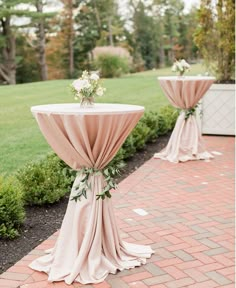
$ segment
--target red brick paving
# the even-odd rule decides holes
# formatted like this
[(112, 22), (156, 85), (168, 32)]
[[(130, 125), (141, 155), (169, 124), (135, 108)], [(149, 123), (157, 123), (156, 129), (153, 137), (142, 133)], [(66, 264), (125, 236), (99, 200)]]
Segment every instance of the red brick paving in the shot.
[[(210, 136), (204, 137), (208, 151), (216, 151), (222, 153), (210, 161), (192, 161), (176, 164), (153, 158), (148, 161), (119, 185), (119, 191), (113, 194), (113, 201), (119, 226), (124, 240), (135, 243), (150, 244), (155, 251), (154, 255), (148, 260), (146, 265), (129, 270), (119, 272), (115, 275), (109, 275), (103, 283), (92, 285), (84, 285), (77, 283), (67, 286), (64, 282), (48, 283), (46, 274), (34, 271), (27, 267), (31, 260), (36, 258), (44, 252), (42, 251), (54, 245), (58, 232), (42, 243), (7, 271), (0, 276), (0, 288), (71, 288), (85, 287), (90, 288), (124, 288), (128, 287), (139, 288), (177, 288), (186, 287), (191, 288), (234, 287), (234, 194), (234, 137), (223, 137)], [(144, 210), (149, 214), (142, 217), (132, 210), (139, 208)]]

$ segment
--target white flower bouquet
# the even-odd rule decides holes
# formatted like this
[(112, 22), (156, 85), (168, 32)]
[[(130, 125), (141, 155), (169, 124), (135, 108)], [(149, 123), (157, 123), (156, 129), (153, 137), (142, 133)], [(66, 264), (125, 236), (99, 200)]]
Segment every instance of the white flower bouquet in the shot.
[(81, 105), (92, 105), (94, 102), (94, 97), (97, 96), (102, 96), (104, 93), (106, 89), (102, 87), (100, 83), (100, 79), (98, 74), (94, 72), (90, 73), (87, 71), (83, 71), (82, 76), (78, 79), (73, 81), (72, 85), (71, 83), (72, 92), (74, 96), (75, 100), (80, 100)]
[(181, 77), (185, 72), (190, 70), (190, 65), (183, 59), (179, 60), (179, 61), (177, 60), (176, 59), (172, 67), (172, 72), (178, 72)]

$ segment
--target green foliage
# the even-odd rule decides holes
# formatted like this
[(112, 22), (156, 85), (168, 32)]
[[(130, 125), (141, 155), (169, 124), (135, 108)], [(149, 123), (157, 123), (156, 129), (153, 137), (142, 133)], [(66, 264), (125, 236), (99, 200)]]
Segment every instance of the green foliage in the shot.
[(147, 137), (147, 142), (152, 142), (156, 140), (158, 134), (159, 124), (158, 112), (156, 112), (150, 111), (150, 112), (143, 114), (145, 115), (141, 118), (140, 122), (144, 123), (149, 129)]
[[(76, 36), (74, 40), (74, 50), (75, 66), (77, 71), (87, 69), (91, 70), (89, 55), (93, 49), (97, 46), (114, 46), (121, 43), (126, 42), (123, 40), (121, 40), (124, 34), (124, 24), (118, 12), (118, 6), (117, 1), (111, 0), (98, 0), (94, 1), (88, 0), (74, 0), (74, 7), (78, 11), (76, 11), (74, 19), (76, 32)], [(82, 9), (77, 9), (79, 5)]]
[(146, 112), (139, 122), (125, 141), (121, 149), (120, 156), (122, 155), (124, 160), (133, 156), (134, 156), (135, 152), (143, 148), (147, 142), (154, 141), (156, 140), (158, 136), (164, 135), (173, 129), (177, 119), (178, 115), (178, 111), (171, 106), (168, 105), (161, 108), (159, 112)]
[[(134, 32), (127, 37), (129, 44), (132, 48), (132, 54), (134, 62), (134, 67), (140, 72), (142, 68), (151, 69), (157, 67), (162, 67), (165, 65), (172, 65), (174, 58), (178, 58), (192, 59), (196, 58), (195, 46), (193, 44), (193, 32), (196, 26), (196, 22), (195, 17), (196, 13), (196, 9), (193, 9), (187, 13), (184, 13), (184, 1), (168, 0), (154, 0), (148, 3), (144, 1), (130, 1), (133, 18), (133, 24)], [(141, 64), (143, 59), (145, 66)]]
[(58, 157), (58, 161), (60, 161), (60, 166), (62, 170), (63, 176), (67, 179), (68, 187), (70, 187), (71, 188), (77, 175), (77, 171), (72, 169), (72, 168), (67, 165), (64, 161), (59, 158)]
[(128, 62), (126, 58), (120, 57), (116, 55), (104, 54), (102, 54), (96, 59), (95, 64), (96, 68), (100, 70), (101, 74), (102, 77), (107, 78), (119, 77), (123, 74), (127, 73), (129, 70), (129, 66)]
[(81, 176), (80, 179), (79, 183), (75, 188), (75, 189), (77, 192), (77, 194), (73, 196), (71, 200), (75, 200), (75, 202), (80, 201), (82, 196), (87, 199), (87, 192), (90, 188), (91, 190), (91, 183), (89, 183), (89, 180), (92, 175), (95, 174), (97, 174), (98, 175), (102, 173), (97, 169), (91, 168), (82, 168), (77, 172), (77, 176)]
[(103, 169), (102, 172), (103, 175), (105, 180), (106, 185), (103, 187), (103, 191), (96, 195), (97, 196), (96, 198), (97, 200), (102, 199), (103, 201), (106, 197), (111, 198), (110, 190), (118, 188), (117, 187), (117, 185), (115, 181), (114, 177), (120, 173), (120, 171), (118, 167), (109, 165)]
[(125, 158), (124, 156), (125, 150), (121, 147), (118, 151), (115, 156), (109, 164), (112, 166), (119, 167), (117, 168), (121, 169), (125, 166), (125, 162), (123, 161)]
[(160, 136), (164, 135), (168, 132), (169, 128), (168, 130), (168, 124), (163, 115), (159, 115), (158, 119), (159, 125), (158, 134), (157, 132), (158, 136)]
[(102, 191), (98, 192), (100, 193), (96, 195), (96, 200), (102, 199), (103, 201), (106, 197), (111, 198), (110, 190), (118, 188), (117, 187), (117, 185), (114, 179), (115, 176), (119, 174), (120, 169), (122, 165), (122, 163), (114, 166), (114, 162), (113, 161), (113, 165), (109, 164), (108, 166), (101, 170), (94, 168), (84, 168), (80, 169), (77, 173), (78, 174), (76, 175), (81, 177), (79, 183), (75, 188), (77, 194), (73, 196), (71, 200), (80, 201), (82, 196), (86, 198), (87, 200), (87, 191), (91, 189), (91, 182), (90, 178), (92, 175), (96, 176), (101, 175), (103, 176), (105, 181), (104, 182), (105, 184)]
[(8, 238), (12, 239), (19, 235), (18, 229), (20, 225), (23, 222), (25, 213), (24, 213), (22, 188), (17, 181), (13, 177), (5, 178), (0, 175), (0, 238)]
[(138, 150), (142, 149), (147, 141), (150, 129), (146, 124), (140, 121), (133, 130), (132, 132), (134, 147)]
[(201, 0), (201, 5), (198, 14), (198, 20), (199, 24), (195, 32), (194, 40), (204, 59), (205, 64), (216, 76), (219, 82), (226, 83), (233, 79), (235, 66), (235, 28), (234, 30), (235, 22), (235, 1), (218, 1), (215, 5), (212, 1), (206, 0)]
[(126, 159), (131, 157), (134, 156), (135, 152), (138, 150), (142, 149), (147, 141), (150, 130), (150, 128), (143, 122), (139, 121), (138, 123), (131, 133), (126, 139), (123, 145), (122, 144), (121, 152), (120, 152), (123, 157), (123, 159)]
[(70, 184), (70, 180), (64, 175), (60, 159), (54, 154), (50, 154), (46, 158), (34, 163), (27, 165), (18, 171), (16, 175), (18, 179), (22, 185), (24, 193), (24, 200), (26, 204), (31, 205), (36, 205), (51, 204), (57, 201), (64, 196), (67, 192)]
[(19, 83), (26, 83), (30, 82), (39, 81), (40, 79), (40, 75), (39, 71), (37, 55), (35, 53), (33, 48), (27, 43), (25, 38), (22, 36), (16, 37), (17, 55), (21, 55), (20, 56), (16, 56), (17, 61), (16, 78), (16, 82)]
[(198, 106), (198, 104), (193, 107), (188, 109), (186, 109), (184, 110), (185, 114), (185, 120), (189, 118), (191, 116), (196, 114), (196, 110)]
[[(16, 68), (20, 57), (21, 63), (20, 62), (21, 68), (17, 76), (18, 80), (23, 82), (27, 82), (28, 76), (33, 80), (37, 80), (37, 72), (35, 69), (34, 60), (24, 63), (21, 51), (18, 51), (19, 41), (17, 44), (15, 35), (19, 34), (20, 38), (25, 36), (24, 28), (27, 27), (36, 28), (36, 35), (37, 33), (39, 38), (38, 24), (44, 22), (46, 18), (50, 18), (55, 14), (51, 13), (43, 13), (37, 8), (44, 5), (45, 5), (44, 1), (24, 0), (1, 0), (0, 3), (0, 73), (0, 83), (3, 82), (7, 84), (16, 84)], [(37, 44), (33, 43), (31, 45), (35, 47), (31, 51), (33, 55), (29, 55), (32, 60), (38, 52), (35, 48), (40, 45), (43, 41), (39, 41)], [(30, 69), (34, 70), (33, 73), (33, 78), (29, 73)], [(29, 24), (25, 24), (25, 19), (29, 20)], [(14, 19), (14, 17), (20, 18), (16, 21)], [(42, 53), (42, 47), (40, 47), (40, 53)], [(37, 11), (35, 11), (31, 8), (36, 8)], [(19, 50), (23, 50), (21, 46)], [(20, 6), (21, 4), (26, 4)], [(43, 33), (46, 29), (45, 27)], [(39, 34), (42, 36), (42, 33)]]
[(123, 145), (122, 144), (123, 154), (124, 160), (131, 157), (135, 154), (136, 150), (136, 148), (134, 144), (134, 138), (132, 132), (126, 139)]
[(151, 69), (157, 67), (158, 57), (159, 57), (160, 39), (158, 36), (158, 29), (156, 29), (156, 25), (155, 21), (153, 17), (148, 16), (145, 6), (140, 0), (137, 7), (135, 10), (133, 19), (134, 23), (134, 41), (133, 45), (134, 53), (134, 63), (136, 67), (141, 58), (144, 60), (146, 70), (147, 69)]
[(160, 109), (158, 120), (159, 124), (158, 131), (158, 136), (161, 135), (165, 135), (168, 131), (172, 130), (174, 126), (178, 116), (178, 111), (171, 106), (169, 105), (165, 106)]

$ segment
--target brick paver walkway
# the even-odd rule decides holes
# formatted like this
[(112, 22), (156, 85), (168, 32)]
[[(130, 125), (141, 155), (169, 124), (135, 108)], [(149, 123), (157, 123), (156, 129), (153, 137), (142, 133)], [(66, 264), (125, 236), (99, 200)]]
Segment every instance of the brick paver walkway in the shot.
[(47, 287), (61, 288), (65, 287), (110, 288), (124, 288), (128, 287), (143, 288), (147, 287), (156, 288), (173, 288), (186, 287), (191, 288), (234, 287), (234, 137), (205, 137), (208, 151), (213, 151), (215, 158), (210, 161), (190, 161), (186, 163), (174, 164), (158, 159), (152, 159), (148, 161), (119, 185), (119, 191), (113, 194), (113, 201), (117, 218), (123, 239), (135, 243), (150, 244), (155, 251), (154, 255), (149, 259), (147, 264), (140, 267), (118, 273), (107, 277), (105, 282), (95, 285), (83, 285), (79, 284), (67, 285), (63, 282), (55, 283), (48, 283), (46, 274), (33, 271), (27, 267), (30, 261), (43, 254), (43, 250), (53, 247), (57, 236), (57, 232), (0, 276), (0, 287), (42, 288)]

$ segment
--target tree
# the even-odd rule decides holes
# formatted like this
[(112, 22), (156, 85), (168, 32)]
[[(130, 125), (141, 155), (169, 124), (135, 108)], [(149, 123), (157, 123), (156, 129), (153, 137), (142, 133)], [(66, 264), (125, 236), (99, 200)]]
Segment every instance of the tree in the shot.
[(159, 35), (157, 27), (157, 23), (151, 14), (151, 6), (145, 6), (141, 0), (137, 3), (130, 1), (133, 8), (133, 20), (132, 18), (133, 24), (133, 43), (129, 43), (133, 48), (133, 54), (135, 65), (137, 61), (140, 62), (140, 56), (144, 61), (146, 69), (151, 69), (157, 67), (159, 60)]
[(97, 40), (99, 39), (102, 33), (102, 21), (99, 14), (97, 4), (94, 10), (94, 1), (81, 1), (80, 8), (74, 19), (76, 28), (75, 29), (74, 47), (75, 65), (76, 70), (77, 68), (77, 72), (86, 69), (90, 69), (89, 58), (89, 54), (93, 49), (96, 45)]
[(159, 52), (160, 66), (163, 66), (164, 63), (168, 65), (172, 63), (175, 58), (180, 58), (193, 59), (196, 55), (196, 47), (193, 42), (193, 31), (195, 30), (197, 22), (196, 17), (196, 9), (192, 8), (190, 12), (186, 13), (184, 10), (184, 4), (183, 0), (153, 0), (152, 10), (152, 14), (155, 20), (156, 24), (156, 29), (158, 30)]
[[(16, 54), (17, 50), (16, 43), (16, 38), (20, 30), (27, 27), (31, 29), (29, 33), (34, 33), (32, 29), (33, 26), (36, 22), (36, 34), (38, 31), (38, 41), (37, 46), (39, 54), (39, 62), (41, 69), (41, 76), (42, 80), (47, 80), (47, 71), (45, 57), (45, 17), (51, 17), (53, 13), (43, 13), (43, 5), (46, 3), (41, 0), (1, 0), (0, 3), (0, 58), (1, 62), (0, 67), (0, 74), (2, 81), (8, 84), (16, 84), (16, 70), (17, 66), (16, 59)], [(28, 20), (27, 25), (24, 20), (25, 16)], [(31, 9), (32, 7), (36, 7), (36, 11)]]
[(184, 20), (181, 20), (182, 26), (182, 30), (180, 33), (180, 45), (184, 47), (183, 54), (181, 57), (189, 60), (190, 61), (195, 59), (198, 58), (198, 48), (197, 48), (195, 43), (194, 42), (194, 33), (196, 28), (198, 24), (197, 13), (197, 9), (196, 7), (192, 7), (192, 8), (187, 15), (183, 15), (185, 16), (181, 18)]
[[(187, 35), (188, 27), (188, 17), (183, 13), (184, 5), (183, 1), (171, 0), (154, 0), (148, 4), (146, 1), (140, 0), (138, 1), (130, 0), (133, 7), (134, 13), (133, 21), (134, 25), (134, 34), (137, 40), (137, 35), (140, 34), (139, 41), (138, 39), (139, 45), (136, 40), (134, 47), (135, 50), (139, 49), (142, 53), (141, 54), (146, 63), (146, 68), (161, 67), (165, 65), (170, 65), (173, 61), (175, 57), (188, 57), (186, 52), (189, 50), (187, 46), (191, 45), (193, 39)], [(152, 65), (147, 63), (147, 58), (152, 59)], [(141, 50), (140, 47), (144, 47)], [(148, 53), (150, 57), (147, 57)]]
[(235, 2), (232, 0), (217, 0), (216, 5), (209, 0), (201, 0), (201, 5), (198, 14), (199, 25), (196, 30), (194, 40), (208, 68), (215, 73), (220, 83), (221, 82), (230, 82), (233, 76), (235, 63), (235, 32), (234, 28), (235, 18)]
[(74, 20), (75, 29), (74, 44), (75, 62), (77, 66), (76, 68), (80, 70), (85, 68), (90, 69), (90, 61), (93, 56), (91, 52), (96, 46), (105, 46), (109, 45), (113, 46), (119, 45), (121, 39), (124, 34), (123, 24), (117, 12), (117, 4), (115, 0), (77, 0), (75, 6), (79, 7), (75, 15)]
[(18, 4), (23, 3), (27, 3), (27, 0), (23, 1), (17, 0), (1, 0), (0, 3), (0, 61), (0, 74), (2, 81), (8, 84), (16, 84), (16, 44), (15, 27), (13, 27), (11, 21), (13, 16), (28, 16), (29, 12), (24, 10), (20, 10), (16, 8)]
[(37, 11), (41, 16), (38, 20), (37, 23), (38, 45), (39, 61), (41, 76), (41, 80), (45, 81), (48, 77), (47, 72), (46, 55), (45, 48), (46, 43), (45, 30), (45, 21), (43, 16), (42, 18), (43, 11), (43, 7), (44, 5), (43, 0), (36, 0), (35, 4)]
[[(68, 32), (70, 25), (66, 8), (65, 9), (65, 5), (61, 12), (49, 22), (49, 26), (54, 27), (54, 31), (48, 35), (47, 40), (46, 58), (47, 62), (48, 70), (48, 79), (59, 79), (70, 78), (74, 77), (74, 54), (73, 39), (70, 39), (70, 35)], [(69, 44), (72, 42), (72, 45)]]
[(73, 78), (75, 75), (74, 69), (75, 70), (74, 52), (75, 40), (75, 27), (74, 14), (76, 13), (76, 9), (77, 5), (73, 4), (74, 0), (60, 0), (60, 2), (63, 6), (59, 13), (49, 21), (48, 26), (53, 27), (53, 31), (51, 28), (51, 33), (48, 33), (47, 38), (47, 50), (46, 50), (48, 69), (49, 79), (62, 78)]
[(73, 16), (75, 5), (73, 5), (73, 0), (61, 0), (64, 5), (64, 9), (60, 15), (61, 29), (57, 33), (59, 37), (64, 43), (63, 42), (63, 47), (65, 51), (64, 56), (66, 55), (68, 59), (66, 62), (69, 67), (68, 68), (68, 75), (71, 79), (74, 75), (74, 35), (74, 16)]
[(35, 48), (32, 47), (27, 41), (26, 37), (22, 34), (17, 33), (20, 35), (17, 35), (16, 40), (17, 53), (16, 54), (17, 63), (16, 78), (16, 83), (25, 83), (29, 82), (40, 81), (40, 71), (37, 57), (38, 57), (37, 53), (35, 53)]
[(36, 10), (31, 16), (31, 21), (30, 25), (35, 27), (35, 34), (37, 35), (35, 47), (38, 53), (38, 61), (39, 63), (41, 80), (44, 81), (48, 79), (47, 65), (46, 60), (46, 33), (50, 33), (51, 28), (49, 27), (48, 22), (55, 14), (56, 13), (50, 12), (45, 12), (46, 8), (49, 4), (56, 4), (58, 0), (32, 0), (30, 1), (29, 2), (29, 8), (35, 8)]

